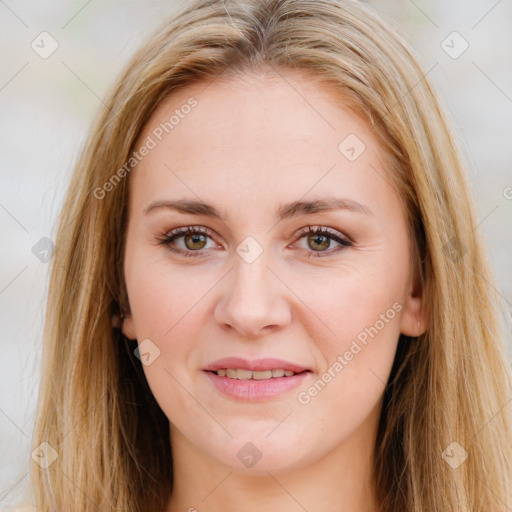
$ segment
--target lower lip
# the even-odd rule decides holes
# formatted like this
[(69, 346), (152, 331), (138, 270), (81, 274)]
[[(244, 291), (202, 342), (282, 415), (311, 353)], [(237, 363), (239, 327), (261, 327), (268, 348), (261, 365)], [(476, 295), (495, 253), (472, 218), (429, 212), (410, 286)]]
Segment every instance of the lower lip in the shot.
[(298, 387), (312, 372), (306, 371), (302, 372), (289, 377), (282, 377), (259, 380), (250, 379), (246, 380), (236, 379), (218, 375), (210, 371), (205, 371), (208, 377), (218, 390), (231, 397), (242, 401), (253, 402), (263, 401), (275, 397)]

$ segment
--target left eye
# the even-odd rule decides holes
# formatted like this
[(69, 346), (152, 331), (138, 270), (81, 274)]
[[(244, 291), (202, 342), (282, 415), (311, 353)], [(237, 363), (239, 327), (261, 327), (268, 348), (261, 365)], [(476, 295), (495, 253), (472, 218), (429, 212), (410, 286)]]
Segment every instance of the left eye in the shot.
[[(167, 246), (170, 251), (181, 254), (185, 256), (200, 256), (207, 242), (207, 239), (211, 237), (208, 231), (203, 228), (188, 226), (190, 227), (176, 229), (160, 238), (160, 243)], [(186, 248), (178, 248), (172, 247), (172, 243), (182, 238)]]
[[(315, 230), (309, 225), (305, 230), (303, 230), (297, 235), (300, 239), (305, 238), (308, 245), (312, 250), (313, 252), (310, 256), (317, 257), (322, 257), (343, 250), (343, 248), (353, 246), (352, 242), (347, 238), (336, 232), (333, 232), (326, 228), (317, 227)], [(338, 248), (327, 252), (327, 250), (330, 246), (332, 241), (334, 241), (340, 245)], [(316, 252), (318, 254), (312, 254)]]
[[(184, 256), (191, 257), (201, 256), (203, 252), (207, 247), (208, 238), (212, 239), (210, 232), (204, 228), (189, 226), (185, 228), (179, 228), (159, 237), (160, 241), (159, 243), (167, 246), (170, 251)], [(314, 230), (310, 225), (295, 236), (301, 240), (305, 237), (310, 250), (310, 256), (317, 257), (328, 255), (353, 245), (349, 239), (336, 232), (331, 232), (330, 229), (318, 227)], [(336, 249), (328, 251), (326, 250), (331, 246), (333, 240), (341, 246)], [(172, 246), (176, 241), (182, 239), (184, 246), (177, 248)]]

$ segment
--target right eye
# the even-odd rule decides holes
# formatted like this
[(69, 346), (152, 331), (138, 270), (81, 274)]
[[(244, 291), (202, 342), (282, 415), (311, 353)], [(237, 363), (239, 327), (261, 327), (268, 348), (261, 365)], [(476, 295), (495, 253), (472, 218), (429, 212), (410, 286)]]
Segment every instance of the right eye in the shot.
[[(205, 245), (211, 236), (209, 231), (199, 226), (188, 226), (183, 228), (178, 228), (158, 237), (160, 241), (159, 243), (167, 246), (170, 251), (187, 257), (195, 257), (202, 256), (205, 249)], [(182, 240), (182, 247), (180, 248), (173, 247), (173, 244), (178, 240)]]

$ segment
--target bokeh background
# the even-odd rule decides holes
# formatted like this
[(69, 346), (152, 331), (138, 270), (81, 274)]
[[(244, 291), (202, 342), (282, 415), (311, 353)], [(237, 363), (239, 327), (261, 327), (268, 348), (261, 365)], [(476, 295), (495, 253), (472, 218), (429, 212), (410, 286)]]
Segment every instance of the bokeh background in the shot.
[[(102, 102), (102, 98), (124, 64), (141, 42), (163, 18), (181, 6), (184, 1), (68, 0), (64, 1), (0, 0), (0, 39), (2, 63), (0, 67), (0, 232), (2, 236), (0, 250), (0, 507), (9, 511), (28, 482), (28, 463), (32, 449), (31, 440), (40, 374), (41, 342), (51, 251), (57, 217), (77, 154), (93, 117)], [(508, 312), (512, 310), (512, 2), (508, 0), (372, 0), (367, 2), (399, 26), (424, 60), (425, 70), (434, 82), (453, 118), (469, 162), (469, 173), (475, 189), (479, 224), (474, 227), (484, 234), (497, 279), (496, 291)], [(509, 356), (512, 350), (508, 339)]]

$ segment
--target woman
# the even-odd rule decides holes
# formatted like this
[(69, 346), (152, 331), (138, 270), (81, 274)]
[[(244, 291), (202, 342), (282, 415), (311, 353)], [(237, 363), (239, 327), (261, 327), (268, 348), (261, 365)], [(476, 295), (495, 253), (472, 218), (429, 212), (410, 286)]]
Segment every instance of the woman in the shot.
[(120, 510), (124, 511), (233, 510), (342, 511), (509, 510), (511, 506), (511, 377), (499, 328), (497, 299), (476, 226), (461, 156), (444, 110), (410, 47), (387, 21), (353, 0), (246, 0), (219, 2), (194, 1), (165, 23), (135, 55), (107, 98), (76, 167), (61, 216), (51, 280), (44, 345), (44, 368), (34, 440), (33, 486), (38, 510)]

